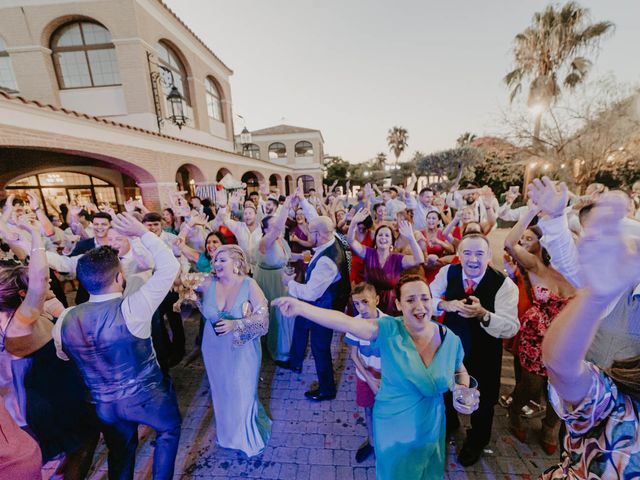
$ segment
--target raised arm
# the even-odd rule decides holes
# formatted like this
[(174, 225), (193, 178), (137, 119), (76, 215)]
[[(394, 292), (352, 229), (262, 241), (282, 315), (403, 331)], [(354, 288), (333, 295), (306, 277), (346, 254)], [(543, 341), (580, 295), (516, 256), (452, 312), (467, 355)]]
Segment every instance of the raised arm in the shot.
[(15, 314), (15, 319), (24, 325), (30, 325), (36, 321), (42, 313), (47, 294), (49, 290), (49, 270), (46, 257), (44, 243), (41, 233), (41, 226), (32, 215), (24, 215), (18, 222), (19, 227), (30, 233), (31, 237), (31, 241), (30, 258), (28, 270), (29, 277), (28, 284), (28, 289), (25, 297)]
[(398, 224), (400, 235), (406, 239), (410, 246), (412, 251), (412, 255), (405, 255), (402, 260), (402, 265), (403, 269), (407, 269), (425, 262), (424, 254), (415, 237), (412, 225), (405, 221), (402, 221)]
[(366, 247), (359, 242), (356, 237), (356, 231), (358, 223), (364, 221), (370, 214), (368, 208), (363, 208), (358, 211), (354, 216), (349, 227), (347, 234), (347, 240), (352, 252), (356, 254), (360, 258), (364, 259), (366, 254)]
[(260, 253), (265, 254), (267, 250), (271, 247), (277, 238), (283, 233), (291, 204), (291, 197), (288, 196), (281, 208), (270, 222), (267, 231), (262, 237), (259, 243)]
[(446, 240), (455, 246), (457, 240), (453, 237), (452, 233), (456, 226), (460, 223), (461, 217), (461, 210), (458, 210), (455, 215), (453, 219), (447, 225), (443, 231), (443, 234)]
[(175, 245), (179, 248), (180, 252), (191, 262), (197, 262), (202, 252), (194, 249), (186, 244), (187, 237), (192, 229), (197, 228), (205, 221), (207, 215), (201, 214), (194, 214), (189, 219), (189, 221), (183, 224), (180, 232), (176, 239)]
[(533, 270), (539, 266), (539, 261), (536, 256), (528, 252), (526, 249), (519, 245), (519, 241), (531, 222), (536, 216), (539, 210), (532, 201), (527, 211), (512, 228), (505, 239), (504, 246), (509, 255), (523, 267), (527, 270)]
[(589, 392), (591, 384), (591, 376), (584, 361), (587, 352), (593, 340), (604, 313), (610, 303), (628, 289), (635, 287), (640, 280), (640, 243), (636, 238), (630, 246), (622, 231), (622, 220), (626, 214), (628, 197), (620, 192), (612, 192), (602, 196), (590, 214), (584, 235), (580, 242), (578, 257), (585, 288), (564, 308), (551, 324), (545, 335), (542, 351), (543, 359), (548, 371), (549, 381), (562, 399), (575, 405), (581, 402)]
[(301, 301), (291, 297), (281, 297), (272, 301), (272, 305), (277, 306), (285, 316), (301, 316), (319, 325), (335, 330), (351, 334), (365, 340), (375, 340), (378, 335), (378, 326), (376, 320), (350, 317), (338, 311), (320, 308)]

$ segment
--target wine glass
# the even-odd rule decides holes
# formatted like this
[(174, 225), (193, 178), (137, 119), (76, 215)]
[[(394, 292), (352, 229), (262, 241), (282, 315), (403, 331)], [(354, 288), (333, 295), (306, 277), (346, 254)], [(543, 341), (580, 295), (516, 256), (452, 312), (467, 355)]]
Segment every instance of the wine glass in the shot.
[(479, 393), (477, 388), (478, 384), (476, 379), (467, 373), (455, 373), (455, 379), (452, 391), (453, 391), (453, 405), (455, 410), (463, 414), (471, 414), (478, 408), (479, 402)]

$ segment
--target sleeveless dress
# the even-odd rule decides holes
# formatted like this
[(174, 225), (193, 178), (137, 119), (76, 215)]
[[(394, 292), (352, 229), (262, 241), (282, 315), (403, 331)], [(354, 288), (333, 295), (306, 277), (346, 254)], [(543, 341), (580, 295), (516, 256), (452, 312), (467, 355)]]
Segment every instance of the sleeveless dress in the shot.
[(233, 346), (233, 333), (216, 336), (213, 326), (220, 316), (226, 319), (239, 319), (243, 317), (242, 305), (249, 300), (249, 287), (251, 279), (247, 277), (243, 282), (237, 294), (234, 305), (229, 311), (223, 312), (218, 310), (216, 302), (216, 292), (217, 282), (213, 280), (203, 299), (203, 315), (206, 319), (202, 345), (202, 354), (211, 390), (216, 426), (217, 443), (222, 447), (239, 450), (250, 457), (260, 454), (266, 446), (271, 432), (271, 422), (258, 398), (257, 390), (262, 354), (259, 336), (238, 347)]
[[(276, 298), (287, 295), (287, 290), (283, 283), (283, 269), (291, 257), (291, 251), (287, 243), (283, 240), (276, 240), (263, 255), (257, 245), (255, 249), (256, 268), (253, 277), (262, 290), (269, 303)], [(269, 321), (269, 329), (267, 337), (267, 348), (272, 359), (280, 361), (287, 361), (290, 353), (295, 317), (288, 317), (283, 315), (278, 308), (270, 306)]]
[(552, 321), (566, 305), (570, 299), (562, 297), (542, 286), (536, 285), (532, 288), (533, 298), (533, 303), (527, 311), (520, 317), (521, 325), (517, 346), (518, 358), (522, 367), (528, 371), (546, 377), (546, 369), (542, 361), (542, 344), (544, 336)]
[(428, 367), (423, 362), (400, 317), (385, 316), (378, 320), (379, 331), (377, 339), (370, 344), (380, 350), (382, 377), (381, 385), (376, 397), (373, 410), (374, 443), (376, 456), (376, 479), (381, 480), (443, 480), (446, 453), (445, 442), (446, 430), (443, 394), (452, 388), (456, 369), (462, 365), (464, 353), (460, 339), (451, 331), (443, 327), (445, 334), (441, 344)]
[(379, 309), (387, 315), (397, 315), (400, 313), (397, 309), (395, 303), (395, 287), (399, 280), (403, 270), (402, 265), (403, 254), (397, 253), (390, 253), (384, 265), (380, 265), (377, 252), (374, 248), (366, 247), (366, 252), (364, 260), (365, 266), (364, 271), (365, 277), (365, 281), (372, 284), (380, 298)]

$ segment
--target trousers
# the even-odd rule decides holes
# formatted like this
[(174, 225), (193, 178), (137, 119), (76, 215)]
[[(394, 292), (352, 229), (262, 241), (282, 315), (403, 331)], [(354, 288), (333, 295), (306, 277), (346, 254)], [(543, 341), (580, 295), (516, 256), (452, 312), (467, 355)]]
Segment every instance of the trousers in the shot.
[(181, 419), (175, 393), (169, 381), (162, 386), (141, 392), (131, 397), (112, 402), (98, 403), (96, 407), (98, 416), (104, 424), (104, 435), (108, 450), (108, 480), (130, 480), (134, 479), (135, 457), (138, 442), (138, 424), (148, 425), (157, 432), (153, 466), (153, 480), (172, 479), (180, 435)]
[(327, 328), (316, 324), (303, 317), (297, 317), (296, 316), (289, 361), (292, 368), (301, 368), (304, 358), (308, 342), (310, 336), (311, 350), (314, 358), (319, 384), (319, 390), (321, 394), (332, 395), (336, 393), (336, 388), (333, 373), (333, 369), (331, 353), (331, 344), (333, 336), (333, 330)]

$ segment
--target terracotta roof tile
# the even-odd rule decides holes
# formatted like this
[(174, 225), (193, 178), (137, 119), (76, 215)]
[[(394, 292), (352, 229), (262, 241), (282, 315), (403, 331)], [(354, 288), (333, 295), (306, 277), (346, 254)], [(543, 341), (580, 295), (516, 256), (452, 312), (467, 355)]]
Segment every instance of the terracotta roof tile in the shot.
[(94, 116), (60, 107), (49, 104), (44, 104), (36, 100), (30, 100), (18, 95), (12, 95), (0, 89), (0, 101), (20, 102), (24, 104), (52, 111), (57, 113), (84, 119), (105, 124), (116, 127), (135, 131), (144, 134), (199, 147), (245, 158), (243, 155), (216, 147), (191, 141), (168, 135), (163, 134), (138, 127), (128, 124), (113, 121), (105, 118)]

